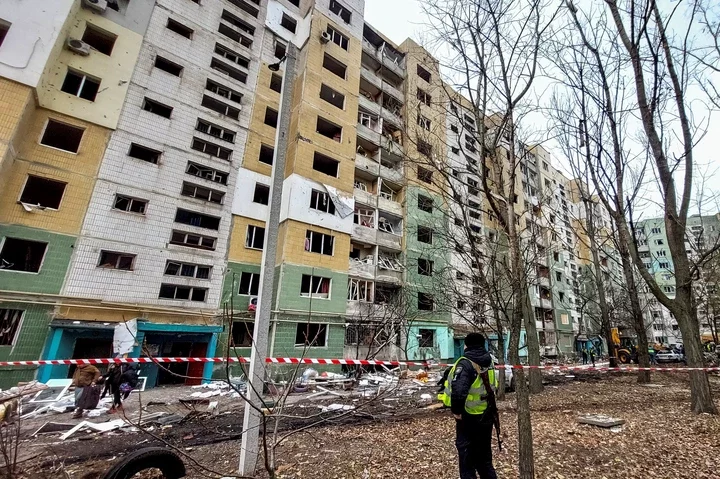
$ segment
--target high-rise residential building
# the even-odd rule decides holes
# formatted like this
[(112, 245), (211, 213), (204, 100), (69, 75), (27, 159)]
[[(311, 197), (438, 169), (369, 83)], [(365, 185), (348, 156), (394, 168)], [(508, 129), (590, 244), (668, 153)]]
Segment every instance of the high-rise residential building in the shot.
[[(272, 166), (276, 153), (285, 153), (283, 185), (270, 333), (270, 356), (449, 360), (462, 353), (462, 336), (493, 319), (476, 273), (487, 267), (468, 245), (503, 250), (499, 226), (482, 193), (478, 168), (494, 169), (479, 158), (473, 104), (442, 81), (438, 59), (411, 39), (397, 45), (364, 21), (364, 0), (5, 0), (0, 9), (0, 191), (0, 360), (111, 357), (115, 326), (136, 319), (136, 344), (130, 355), (191, 356), (250, 355), (269, 207)], [(570, 181), (554, 167), (549, 152), (539, 145), (522, 153), (515, 189), (515, 207), (523, 240), (532, 245), (529, 292), (543, 354), (570, 353), (583, 329), (582, 276), (591, 262), (580, 225), (585, 213)], [(142, 366), (149, 385), (179, 382), (196, 383), (213, 375), (213, 365), (173, 363), (167, 371), (151, 364)], [(662, 226), (646, 224), (650, 265), (670, 289), (672, 266), (662, 248)], [(37, 376), (41, 381), (70, 375), (69, 366), (0, 370), (0, 386)], [(282, 91), (286, 52), (291, 41), (297, 48), (296, 77), (289, 91)], [(286, 152), (274, 152), (281, 113), (290, 115)], [(603, 253), (607, 275), (618, 265), (609, 246)], [(595, 214), (609, 238), (609, 218), (599, 209)], [(281, 95), (291, 95), (289, 111), (280, 112)], [(485, 119), (491, 129), (496, 118)]]
[[(65, 318), (65, 279), (83, 231), (83, 222), (108, 142), (119, 121), (152, 6), (151, 2), (136, 1), (60, 0), (49, 2), (37, 0), (8, 0), (0, 4), (0, 169), (0, 189), (3, 193), (0, 203), (0, 321), (1, 327), (0, 358), (7, 360), (38, 359), (47, 347), (48, 328)], [(3, 386), (34, 376), (35, 369), (13, 368), (0, 374)], [(108, 284), (97, 284), (98, 289), (109, 288)]]

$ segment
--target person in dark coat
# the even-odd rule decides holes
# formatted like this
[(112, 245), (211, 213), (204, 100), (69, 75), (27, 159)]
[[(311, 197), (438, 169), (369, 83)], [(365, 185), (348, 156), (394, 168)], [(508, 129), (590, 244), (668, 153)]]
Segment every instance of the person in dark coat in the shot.
[[(492, 463), (492, 433), (494, 422), (494, 413), (489, 406), (482, 414), (470, 414), (466, 402), (470, 391), (478, 378), (478, 370), (483, 371), (493, 367), (492, 357), (485, 348), (485, 337), (479, 333), (469, 333), (465, 339), (465, 350), (462, 358), (456, 363), (451, 381), (451, 411), (456, 420), (456, 446), (458, 450), (460, 474), (461, 479), (476, 479), (476, 471), (482, 479), (498, 479)], [(491, 387), (496, 387), (497, 381), (493, 370), (492, 374)]]
[(122, 373), (120, 377), (120, 391), (123, 395), (123, 400), (127, 399), (132, 390), (136, 388), (139, 382), (139, 365), (134, 363), (133, 363), (126, 366)]

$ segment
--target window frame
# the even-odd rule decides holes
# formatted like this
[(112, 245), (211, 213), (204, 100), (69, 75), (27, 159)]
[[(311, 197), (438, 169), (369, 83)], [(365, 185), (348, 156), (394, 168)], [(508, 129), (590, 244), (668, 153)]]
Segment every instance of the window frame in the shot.
[[(266, 232), (266, 228), (261, 226), (253, 225), (247, 225), (246, 231), (245, 248), (255, 250), (262, 251), (264, 247), (264, 241)], [(262, 230), (262, 239), (260, 247), (252, 246), (257, 242), (256, 239), (258, 233), (258, 229)], [(252, 233), (250, 232), (252, 228)]]
[[(334, 235), (318, 232), (307, 228), (305, 239), (305, 252), (324, 255), (327, 256), (334, 256), (335, 240), (336, 239)], [(313, 251), (313, 247), (314, 239), (316, 235), (321, 235), (320, 244), (320, 251)], [(330, 239), (330, 246), (331, 252), (329, 253), (325, 252), (326, 248), (326, 237)]]
[[(129, 271), (135, 271), (135, 262), (137, 258), (136, 254), (107, 250), (103, 250), (101, 249), (96, 268), (101, 268), (110, 270)], [(115, 261), (114, 266), (105, 266), (109, 261), (103, 262), (103, 255), (116, 255), (117, 257)], [(124, 258), (130, 258), (130, 264), (129, 268), (121, 268), (120, 263)]]

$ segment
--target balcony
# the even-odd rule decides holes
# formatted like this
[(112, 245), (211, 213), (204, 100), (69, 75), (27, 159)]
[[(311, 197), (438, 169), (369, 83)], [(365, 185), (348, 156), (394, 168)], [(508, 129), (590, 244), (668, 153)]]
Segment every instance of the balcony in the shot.
[(354, 196), (356, 203), (359, 203), (363, 205), (374, 207), (377, 205), (378, 199), (377, 195), (367, 191), (359, 188), (354, 188)]
[(381, 64), (383, 68), (385, 68), (400, 80), (404, 79), (406, 75), (404, 58), (396, 57), (393, 54), (384, 52), (386, 46), (384, 45), (379, 48), (374, 45), (365, 39), (363, 39), (362, 45), (363, 53)]
[(353, 224), (352, 239), (360, 241), (364, 243), (373, 244), (373, 245), (377, 244), (377, 230), (373, 228), (357, 224)]
[(363, 108), (371, 113), (379, 116), (382, 110), (381, 105), (376, 102), (370, 98), (369, 98), (361, 94), (358, 96), (359, 100), (359, 107)]
[(358, 136), (377, 146), (381, 146), (381, 134), (362, 124), (358, 123), (356, 131)]
[(376, 236), (376, 244), (393, 250), (400, 251), (401, 249), (402, 237), (403, 236), (378, 230)]
[(388, 109), (383, 107), (381, 110), (380, 116), (385, 120), (390, 122), (398, 127), (403, 127), (404, 123), (401, 117)]
[(402, 103), (404, 100), (404, 94), (396, 87), (382, 78), (363, 64), (361, 70), (361, 77), (376, 88), (386, 92)]
[(401, 144), (392, 140), (388, 137), (382, 136), (380, 142), (380, 146), (386, 150), (391, 154), (401, 158), (403, 157), (403, 148)]
[(392, 284), (401, 285), (403, 282), (403, 271), (388, 270), (383, 268), (378, 268), (375, 278), (376, 282), (388, 283)]
[(401, 169), (401, 164), (399, 163), (393, 168), (383, 165), (379, 165), (379, 176), (386, 180), (396, 184), (402, 184), (403, 180), (403, 173)]
[(356, 277), (360, 277), (364, 279), (374, 279), (376, 266), (372, 261), (372, 257), (367, 257), (370, 258), (363, 261), (354, 259), (350, 259), (349, 264), (349, 275)]
[(377, 204), (379, 209), (386, 211), (393, 214), (393, 215), (400, 216), (403, 214), (402, 205), (396, 201), (383, 197), (383, 194), (377, 197), (378, 202)]
[(538, 276), (538, 284), (542, 286), (549, 287), (550, 287), (550, 280), (548, 277), (544, 277), (540, 276), (539, 278)]
[(375, 177), (379, 176), (380, 172), (380, 164), (371, 158), (365, 156), (360, 154), (356, 154), (355, 167), (357, 170), (365, 172)]
[(541, 308), (546, 309), (552, 309), (552, 301), (549, 299), (547, 299), (541, 298), (539, 303)]

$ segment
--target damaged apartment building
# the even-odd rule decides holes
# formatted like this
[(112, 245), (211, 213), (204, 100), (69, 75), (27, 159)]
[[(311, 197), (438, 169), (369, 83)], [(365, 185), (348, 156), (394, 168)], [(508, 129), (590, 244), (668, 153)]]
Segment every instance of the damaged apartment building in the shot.
[[(249, 355), (253, 335), (281, 94), (292, 95), (279, 230), (269, 355), (288, 357), (411, 359), (451, 359), (462, 345), (452, 332), (456, 316), (440, 305), (442, 292), (435, 273), (457, 263), (443, 231), (448, 218), (443, 179), (420, 164), (431, 157), (453, 162), (479, 161), (423, 137), (459, 136), (456, 115), (450, 115), (437, 60), (411, 39), (397, 45), (364, 21), (364, 0), (7, 0), (0, 4), (0, 256), (0, 360), (22, 360), (111, 357), (115, 325), (137, 320), (136, 344), (130, 356), (192, 356)], [(148, 386), (181, 382), (193, 384), (214, 374), (212, 363), (176, 363), (165, 369), (143, 364)], [(0, 370), (2, 387), (36, 376), (40, 380), (68, 377), (73, 368), (59, 365)], [(478, 234), (490, 231), (473, 178), (467, 180), (469, 199), (476, 209), (471, 220)], [(297, 45), (296, 78), (290, 92), (282, 92), (285, 55), (290, 41)]]

